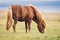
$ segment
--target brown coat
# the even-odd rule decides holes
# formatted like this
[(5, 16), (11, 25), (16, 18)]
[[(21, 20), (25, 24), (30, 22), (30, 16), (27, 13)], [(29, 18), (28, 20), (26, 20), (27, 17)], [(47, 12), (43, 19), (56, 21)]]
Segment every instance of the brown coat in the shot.
[(26, 33), (28, 29), (30, 32), (30, 25), (32, 20), (37, 23), (39, 32), (44, 33), (44, 30), (46, 26), (45, 20), (43, 18), (41, 14), (37, 9), (36, 7), (32, 5), (28, 6), (24, 6), (16, 5), (11, 5), (9, 8), (7, 18), (7, 22), (6, 29), (9, 30), (12, 20), (11, 21), (12, 17), (14, 19), (13, 30), (16, 31), (15, 28), (15, 27), (17, 23), (17, 21), (21, 21), (19, 22), (25, 21), (25, 25), (26, 31)]

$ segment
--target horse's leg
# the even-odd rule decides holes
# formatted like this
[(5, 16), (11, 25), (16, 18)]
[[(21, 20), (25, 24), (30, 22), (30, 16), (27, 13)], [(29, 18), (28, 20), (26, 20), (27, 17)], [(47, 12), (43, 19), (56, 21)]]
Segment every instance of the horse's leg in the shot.
[(27, 34), (27, 21), (25, 21), (25, 24), (26, 32)]
[(29, 20), (28, 23), (28, 28), (30, 32), (31, 26), (30, 28), (31, 22), (33, 20)]
[(14, 32), (16, 32), (15, 28), (17, 23), (17, 20), (14, 20), (13, 28)]

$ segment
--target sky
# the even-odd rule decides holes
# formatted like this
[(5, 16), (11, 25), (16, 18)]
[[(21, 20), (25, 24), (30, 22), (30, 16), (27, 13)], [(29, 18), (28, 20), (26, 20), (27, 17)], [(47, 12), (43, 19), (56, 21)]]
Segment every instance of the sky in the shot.
[(23, 5), (24, 6), (25, 5), (32, 4), (36, 6), (40, 11), (47, 12), (60, 12), (60, 0), (0, 0), (0, 10), (5, 9), (7, 9), (10, 5), (15, 4)]
[(43, 1), (60, 1), (60, 0), (0, 0), (0, 2), (14, 2), (25, 1), (36, 1), (34, 2)]

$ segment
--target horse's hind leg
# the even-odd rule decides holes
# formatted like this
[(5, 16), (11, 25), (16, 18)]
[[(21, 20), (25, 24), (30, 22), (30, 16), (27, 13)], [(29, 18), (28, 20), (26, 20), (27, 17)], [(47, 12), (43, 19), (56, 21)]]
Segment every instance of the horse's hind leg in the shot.
[(17, 22), (17, 20), (14, 20), (13, 29), (15, 33), (16, 31), (16, 29), (15, 29)]

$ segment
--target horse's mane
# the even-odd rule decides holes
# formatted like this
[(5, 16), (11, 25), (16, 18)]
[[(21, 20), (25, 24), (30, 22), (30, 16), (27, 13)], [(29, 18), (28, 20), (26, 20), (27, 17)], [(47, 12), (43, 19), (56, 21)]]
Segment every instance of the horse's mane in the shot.
[(46, 23), (41, 13), (34, 5), (30, 4), (27, 6), (30, 6), (35, 10), (36, 14), (37, 17), (40, 22), (41, 24), (42, 22), (42, 26), (43, 24), (45, 28), (46, 27)]

